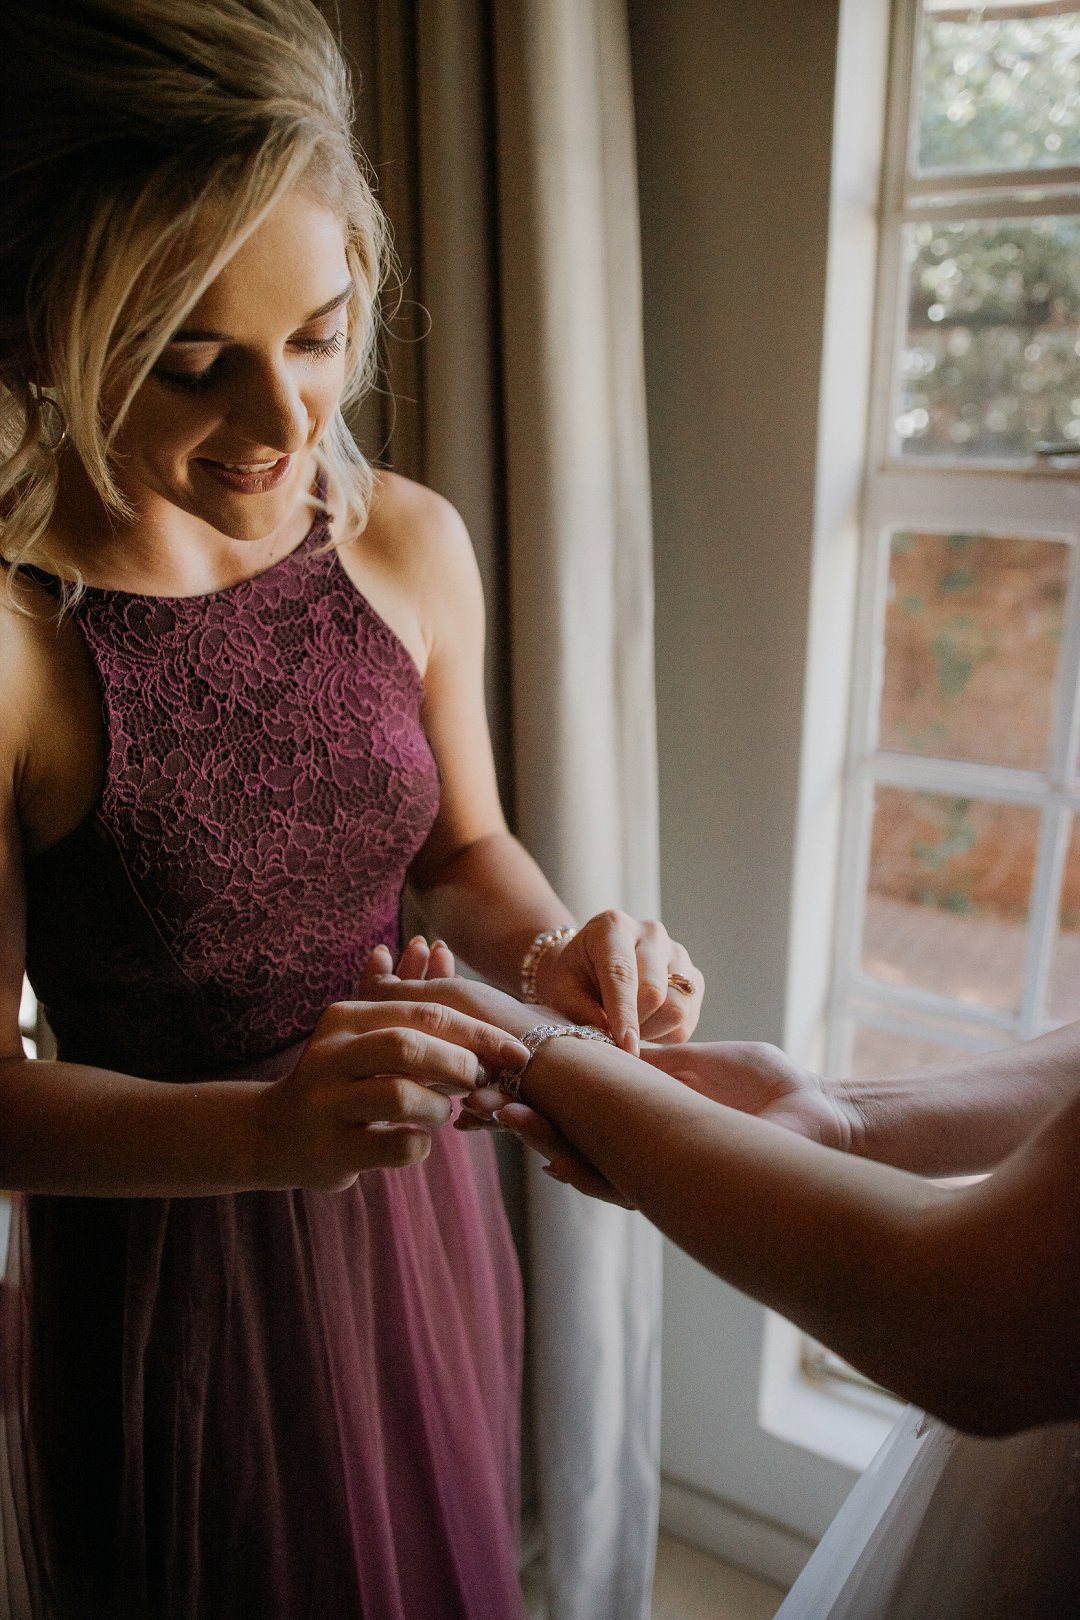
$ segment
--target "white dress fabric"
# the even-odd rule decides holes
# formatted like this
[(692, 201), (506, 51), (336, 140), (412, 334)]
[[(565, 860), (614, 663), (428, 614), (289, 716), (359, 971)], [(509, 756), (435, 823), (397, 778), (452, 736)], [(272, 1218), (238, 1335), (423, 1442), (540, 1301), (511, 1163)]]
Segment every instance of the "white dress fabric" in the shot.
[(1080, 1424), (1035, 1429), (1000, 1441), (963, 1436), (914, 1408), (908, 1408), (851, 1493), (778, 1612), (775, 1620), (1075, 1620), (1080, 1613)]

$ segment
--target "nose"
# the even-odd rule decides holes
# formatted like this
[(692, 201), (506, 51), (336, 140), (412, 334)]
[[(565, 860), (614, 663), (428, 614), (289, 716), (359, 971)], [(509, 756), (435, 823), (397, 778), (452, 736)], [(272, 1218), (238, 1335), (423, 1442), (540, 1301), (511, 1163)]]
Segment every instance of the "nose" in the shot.
[(229, 414), (229, 426), (246, 442), (256, 448), (276, 451), (282, 455), (297, 452), (306, 446), (309, 426), (309, 414), (298, 382), (285, 359), (252, 365), (240, 381), (236, 400)]

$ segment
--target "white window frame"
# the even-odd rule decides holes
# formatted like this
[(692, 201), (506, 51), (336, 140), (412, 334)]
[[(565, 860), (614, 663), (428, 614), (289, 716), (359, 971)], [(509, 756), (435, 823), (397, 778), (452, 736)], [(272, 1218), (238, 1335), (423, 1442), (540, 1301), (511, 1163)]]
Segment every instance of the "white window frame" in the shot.
[[(818, 510), (785, 1044), (793, 1056), (837, 1074), (849, 1071), (856, 1013), (860, 1024), (969, 1049), (987, 1049), (1052, 1027), (1043, 1010), (1071, 815), (1080, 811), (1077, 747), (1080, 740), (1080, 481), (1069, 463), (948, 465), (900, 460), (891, 429), (894, 363), (905, 337), (906, 283), (902, 262), (902, 226), (914, 220), (1080, 213), (1080, 169), (944, 180), (909, 179), (907, 158), (918, 129), (912, 112), (921, 0), (900, 0), (863, 9), (862, 24), (891, 10), (891, 51), (878, 228), (876, 314), (864, 324), (863, 302), (873, 278), (865, 229), (854, 255), (844, 211), (853, 105), (861, 98), (864, 141), (872, 56), (855, 48), (854, 0), (842, 25), (818, 476)], [(1046, 774), (877, 752), (889, 538), (895, 530), (971, 532), (1060, 540), (1071, 548), (1066, 614)], [(883, 984), (862, 974), (859, 959), (870, 845), (872, 797), (877, 784), (1037, 806), (1043, 813), (1029, 921), (1029, 946), (1020, 1005), (1015, 1014), (957, 1004), (927, 991)], [(844, 1377), (798, 1329), (771, 1313), (766, 1316), (758, 1420), (767, 1431), (857, 1470), (867, 1464), (899, 1410), (894, 1402)], [(862, 487), (851, 500), (851, 418), (869, 427), (858, 449)]]

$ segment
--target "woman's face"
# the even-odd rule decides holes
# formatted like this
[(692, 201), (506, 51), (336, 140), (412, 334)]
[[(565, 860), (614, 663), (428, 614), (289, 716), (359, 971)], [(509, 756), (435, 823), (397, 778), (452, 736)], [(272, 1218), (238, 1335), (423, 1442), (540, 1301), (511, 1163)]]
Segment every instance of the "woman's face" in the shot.
[(297, 190), (282, 199), (216, 278), (164, 351), (136, 397), (116, 442), (119, 486), (143, 519), (167, 519), (163, 501), (236, 540), (256, 540), (270, 535), (289, 519), (312, 484), (311, 454), (335, 411), (345, 378), (346, 304), (351, 288), (342, 227), (334, 213)]

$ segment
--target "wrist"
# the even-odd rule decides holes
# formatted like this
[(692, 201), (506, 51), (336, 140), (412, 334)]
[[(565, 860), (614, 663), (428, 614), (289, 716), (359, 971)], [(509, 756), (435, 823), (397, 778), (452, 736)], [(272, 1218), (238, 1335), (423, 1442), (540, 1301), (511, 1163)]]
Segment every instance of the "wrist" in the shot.
[(541, 931), (532, 940), (523, 956), (520, 969), (520, 999), (531, 1005), (545, 1000), (545, 987), (550, 981), (550, 968), (576, 934), (576, 927), (570, 923), (555, 928)]
[(282, 1147), (292, 1134), (282, 1129), (279, 1109), (274, 1104), (280, 1095), (276, 1082), (267, 1081), (237, 1083), (235, 1096), (231, 1100), (230, 1112), (234, 1130), (237, 1175), (240, 1186), (254, 1190), (282, 1190), (294, 1184), (289, 1178)]
[(829, 1104), (837, 1121), (840, 1139), (837, 1145), (841, 1150), (858, 1157), (867, 1157), (868, 1122), (859, 1098), (858, 1082), (850, 1080), (822, 1081), (822, 1092)]
[(524, 1100), (522, 1087), (535, 1059), (552, 1043), (569, 1039), (615, 1045), (610, 1035), (594, 1026), (569, 1024), (562, 1021), (553, 1021), (534, 1025), (519, 1037), (530, 1055), (526, 1063), (516, 1068), (499, 1070), (495, 1083), (510, 1101)]

